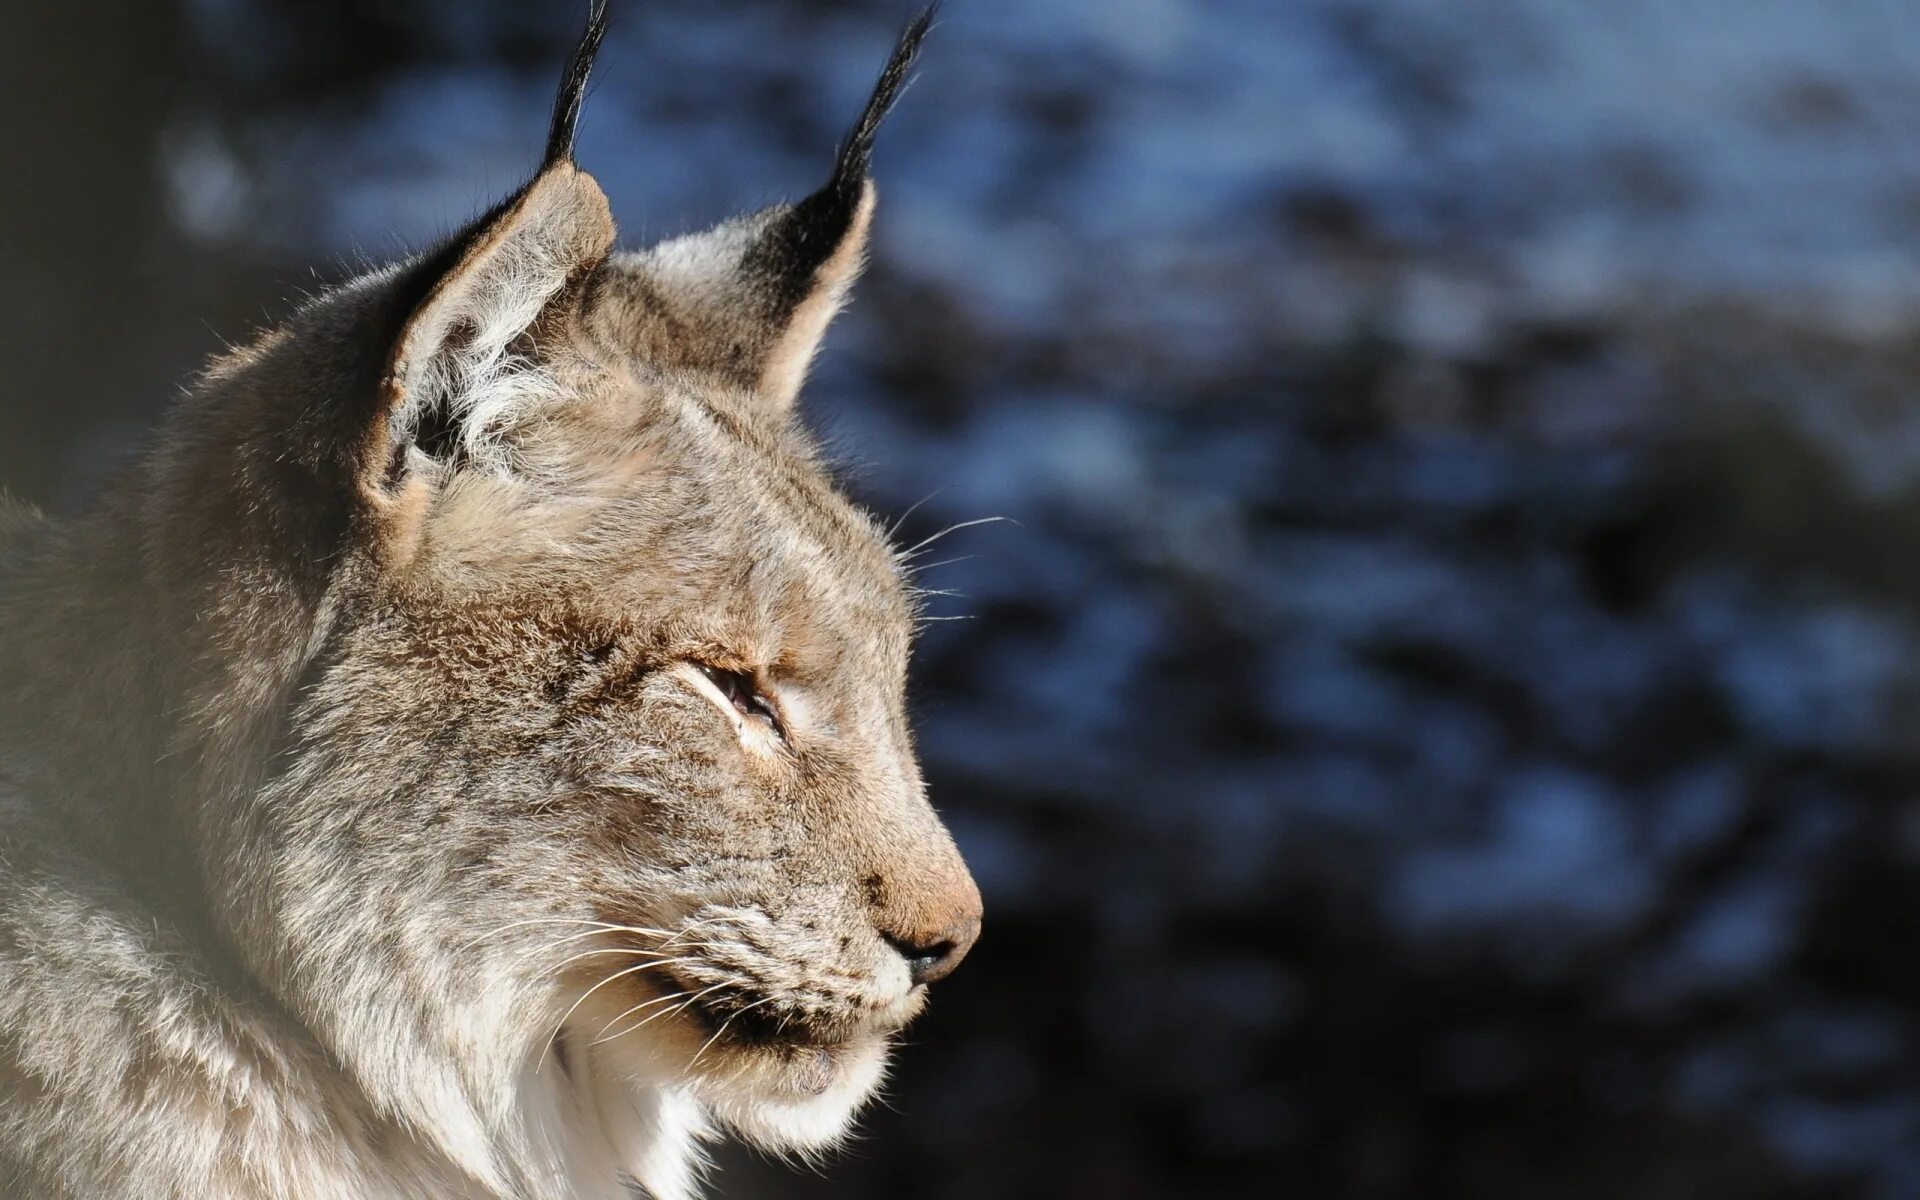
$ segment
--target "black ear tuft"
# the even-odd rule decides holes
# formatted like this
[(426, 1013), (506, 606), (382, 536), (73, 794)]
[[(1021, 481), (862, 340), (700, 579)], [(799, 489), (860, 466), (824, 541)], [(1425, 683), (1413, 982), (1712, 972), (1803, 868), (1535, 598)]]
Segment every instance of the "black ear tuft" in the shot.
[(940, 0), (933, 0), (902, 32), (861, 115), (839, 150), (832, 176), (827, 184), (798, 203), (782, 229), (775, 231), (775, 239), (793, 243), (777, 255), (795, 287), (807, 287), (806, 274), (836, 248), (853, 221), (867, 188), (875, 137), (881, 125), (908, 82), (923, 41), (937, 13)]
[(634, 353), (652, 364), (708, 371), (755, 394), (779, 412), (792, 408), (816, 349), (863, 267), (876, 200), (869, 173), (876, 131), (904, 89), (937, 11), (937, 0), (905, 26), (859, 118), (839, 147), (831, 176), (822, 187), (792, 205), (779, 204), (700, 233), (678, 238), (612, 265), (598, 277), (601, 295), (617, 301), (603, 306), (612, 340), (632, 346)]
[(869, 174), (874, 141), (879, 128), (906, 85), (924, 39), (937, 13), (940, 0), (933, 0), (903, 31), (859, 120), (840, 149), (829, 190), (850, 195)]
[(588, 80), (607, 27), (607, 0), (590, 0), (588, 24), (568, 64), (555, 105), (542, 168), (572, 159), (576, 129)]
[(866, 196), (873, 145), (877, 130), (904, 88), (939, 5), (935, 0), (905, 27), (862, 114), (839, 151), (833, 175), (824, 186), (797, 203), (787, 215), (764, 234), (742, 264), (750, 273), (766, 281), (777, 311), (786, 315), (815, 285), (814, 272), (844, 243)]

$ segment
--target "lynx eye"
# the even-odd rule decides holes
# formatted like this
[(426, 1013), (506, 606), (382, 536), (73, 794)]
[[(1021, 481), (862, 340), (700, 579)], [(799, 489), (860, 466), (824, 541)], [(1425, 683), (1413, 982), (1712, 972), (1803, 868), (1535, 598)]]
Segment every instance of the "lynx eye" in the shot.
[(786, 733), (777, 710), (771, 700), (763, 693), (751, 674), (697, 663), (702, 673), (742, 717), (761, 720), (775, 735), (785, 740)]

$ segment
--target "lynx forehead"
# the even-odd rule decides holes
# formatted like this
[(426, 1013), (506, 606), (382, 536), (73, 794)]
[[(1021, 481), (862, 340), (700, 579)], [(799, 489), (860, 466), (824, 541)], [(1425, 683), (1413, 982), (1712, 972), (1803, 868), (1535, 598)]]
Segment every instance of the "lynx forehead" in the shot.
[(932, 12), (909, 25), (819, 192), (644, 250), (619, 253), (605, 195), (573, 159), (574, 126), (606, 17), (599, 2), (563, 82), (544, 161), (531, 182), (435, 252), (338, 287), (208, 370), (126, 482), (86, 517), (65, 525), (0, 507), (0, 1193), (39, 1196), (302, 1197), (691, 1195), (701, 1138), (729, 1132), (776, 1151), (807, 1152), (837, 1139), (878, 1084), (891, 1040), (978, 936), (980, 896), (921, 785), (903, 700), (914, 604), (884, 530), (837, 492), (794, 410), (811, 357), (860, 269), (876, 202), (868, 167), (875, 130), (906, 80)]

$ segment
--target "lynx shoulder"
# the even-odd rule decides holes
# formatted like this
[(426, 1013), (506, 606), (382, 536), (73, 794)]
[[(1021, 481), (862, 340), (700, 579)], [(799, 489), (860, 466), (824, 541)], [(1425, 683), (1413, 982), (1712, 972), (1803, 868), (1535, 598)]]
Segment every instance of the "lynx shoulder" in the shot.
[(573, 128), (605, 22), (598, 3), (557, 101), (546, 157), (529, 183), (435, 251), (341, 285), (213, 365), (165, 421), (150, 452), (83, 517), (56, 523), (0, 502), (0, 1195), (171, 1198), (683, 1197), (696, 1191), (701, 1140), (730, 1134), (778, 1151), (809, 1151), (838, 1139), (878, 1084), (893, 1039), (978, 935), (980, 896), (922, 786), (903, 705), (913, 601), (882, 527), (837, 492), (795, 410), (810, 359), (859, 270), (875, 208), (869, 149), (927, 31), (926, 15), (909, 26), (820, 191), (684, 238), (622, 252), (602, 189), (573, 159)]

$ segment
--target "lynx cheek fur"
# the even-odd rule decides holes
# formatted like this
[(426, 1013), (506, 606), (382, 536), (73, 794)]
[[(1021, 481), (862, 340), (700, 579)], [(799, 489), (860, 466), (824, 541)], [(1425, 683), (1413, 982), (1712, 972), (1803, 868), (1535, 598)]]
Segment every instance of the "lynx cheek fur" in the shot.
[(573, 126), (605, 16), (598, 5), (562, 89), (546, 161), (532, 182), (437, 252), (336, 288), (207, 371), (148, 455), (92, 514), (66, 524), (0, 505), (0, 1193), (8, 1197), (297, 1198), (690, 1196), (703, 1136), (728, 1131), (774, 1150), (804, 1152), (836, 1139), (879, 1081), (889, 1041), (978, 934), (979, 894), (923, 791), (902, 706), (913, 605), (885, 532), (836, 492), (792, 411), (810, 357), (859, 268), (873, 209), (870, 141), (910, 67), (929, 18), (911, 24), (821, 192), (640, 253), (620, 254), (603, 193), (572, 161)]

